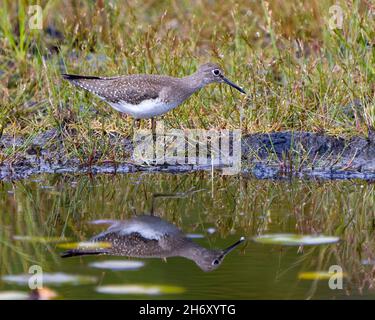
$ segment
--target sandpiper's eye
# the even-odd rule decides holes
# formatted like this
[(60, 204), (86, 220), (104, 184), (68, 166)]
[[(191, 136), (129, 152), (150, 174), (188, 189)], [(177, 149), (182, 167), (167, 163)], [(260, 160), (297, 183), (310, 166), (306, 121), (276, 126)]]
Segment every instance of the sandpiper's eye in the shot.
[(217, 259), (215, 259), (212, 263), (212, 265), (218, 265), (220, 261)]
[(215, 76), (219, 76), (220, 74), (220, 70), (219, 69), (215, 69), (212, 71)]

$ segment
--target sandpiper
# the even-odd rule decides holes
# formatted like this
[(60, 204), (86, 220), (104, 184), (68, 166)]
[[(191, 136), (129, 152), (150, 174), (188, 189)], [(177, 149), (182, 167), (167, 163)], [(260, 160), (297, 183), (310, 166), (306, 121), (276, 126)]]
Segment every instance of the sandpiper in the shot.
[(217, 268), (221, 263), (225, 256), (245, 240), (243, 237), (238, 241), (224, 250), (215, 250), (204, 248), (185, 236), (182, 231), (172, 224), (156, 216), (145, 215), (139, 216), (123, 221), (100, 221), (111, 225), (106, 231), (90, 239), (90, 242), (97, 242), (111, 245), (104, 248), (80, 248), (68, 250), (62, 253), (62, 257), (66, 257), (103, 254), (108, 255), (122, 256), (144, 258), (164, 258), (180, 256), (192, 260), (204, 271), (211, 271)]
[(245, 94), (244, 90), (224, 77), (222, 69), (217, 64), (211, 63), (207, 63), (200, 66), (196, 72), (189, 76), (178, 78), (169, 76), (146, 74), (140, 74), (110, 77), (86, 76), (81, 75), (63, 74), (63, 77), (68, 80), (73, 84), (86, 90), (96, 95), (118, 111), (129, 115), (136, 119), (152, 119), (157, 116), (164, 114), (180, 105), (194, 93), (205, 86), (211, 83), (226, 83), (241, 92)]

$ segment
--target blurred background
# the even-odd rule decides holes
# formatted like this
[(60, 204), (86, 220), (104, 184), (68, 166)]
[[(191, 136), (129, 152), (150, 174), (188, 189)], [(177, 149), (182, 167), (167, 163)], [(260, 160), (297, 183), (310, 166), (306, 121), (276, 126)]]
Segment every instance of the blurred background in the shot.
[[(341, 136), (366, 135), (375, 124), (374, 91), (374, 41), (375, 37), (374, 4), (370, 1), (233, 1), (211, 1), (207, 0), (185, 1), (139, 1), (135, 0), (123, 1), (68, 1), (17, 1), (1, 0), (0, 11), (0, 132), (12, 132), (27, 135), (46, 129), (65, 125), (75, 128), (74, 142), (84, 138), (93, 130), (95, 134), (100, 131), (128, 134), (131, 120), (119, 117), (117, 113), (92, 96), (77, 90), (62, 81), (60, 73), (65, 72), (92, 75), (113, 75), (139, 73), (155, 73), (183, 76), (195, 71), (200, 62), (212, 61), (221, 64), (229, 77), (246, 89), (248, 96), (244, 97), (224, 86), (213, 86), (202, 91), (188, 102), (165, 117), (167, 124), (172, 127), (226, 128), (241, 127), (244, 133), (277, 131), (293, 129), (327, 133)], [(40, 5), (39, 11), (30, 5)]]

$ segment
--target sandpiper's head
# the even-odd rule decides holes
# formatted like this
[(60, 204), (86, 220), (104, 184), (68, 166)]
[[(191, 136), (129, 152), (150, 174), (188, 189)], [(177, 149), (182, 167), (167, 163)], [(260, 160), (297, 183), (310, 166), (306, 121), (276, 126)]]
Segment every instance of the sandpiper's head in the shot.
[(227, 248), (223, 250), (208, 250), (210, 249), (200, 250), (199, 254), (198, 255), (197, 253), (194, 260), (199, 267), (204, 271), (209, 272), (207, 271), (212, 271), (216, 269), (220, 266), (226, 255), (234, 249), (246, 239), (242, 236), (237, 242)]
[(225, 77), (224, 78), (223, 70), (217, 64), (211, 63), (206, 63), (204, 64), (199, 66), (199, 67), (197, 72), (202, 76), (204, 85), (217, 82), (220, 83), (225, 83), (231, 86), (236, 89), (242, 93), (246, 93), (243, 89), (238, 86), (230, 81)]

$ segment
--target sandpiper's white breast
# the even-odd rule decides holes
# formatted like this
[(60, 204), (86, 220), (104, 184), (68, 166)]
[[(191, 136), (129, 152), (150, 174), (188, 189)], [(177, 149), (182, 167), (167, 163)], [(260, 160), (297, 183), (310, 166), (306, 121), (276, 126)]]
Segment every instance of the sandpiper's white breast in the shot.
[(128, 114), (137, 119), (145, 119), (150, 118), (161, 115), (178, 106), (179, 102), (167, 103), (158, 98), (156, 99), (150, 99), (142, 101), (140, 104), (132, 104), (122, 100), (116, 103), (108, 103), (116, 110)]
[(133, 223), (135, 224), (126, 225), (120, 232), (121, 235), (129, 235), (133, 233), (137, 233), (141, 235), (143, 238), (151, 240), (159, 240), (165, 236), (165, 233), (161, 230), (160, 230), (153, 228), (146, 224), (142, 223)]
[(122, 236), (126, 236), (135, 233), (137, 233), (146, 239), (153, 240), (159, 240), (168, 235), (175, 235), (180, 234), (180, 230), (173, 225), (157, 217), (151, 216), (139, 216), (128, 220), (113, 224), (105, 233), (115, 232)]

